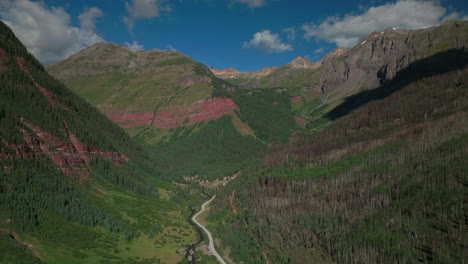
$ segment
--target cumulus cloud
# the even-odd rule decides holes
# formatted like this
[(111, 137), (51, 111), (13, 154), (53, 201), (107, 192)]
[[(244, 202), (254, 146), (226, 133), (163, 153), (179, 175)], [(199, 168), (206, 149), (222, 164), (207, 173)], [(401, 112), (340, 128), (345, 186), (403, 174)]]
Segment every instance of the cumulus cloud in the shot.
[(297, 33), (296, 29), (292, 28), (284, 28), (283, 31), (284, 32), (286, 33), (289, 40), (295, 40), (296, 38)]
[(62, 60), (75, 53), (85, 47), (104, 40), (94, 32), (94, 19), (102, 15), (102, 12), (96, 8), (91, 8), (84, 11), (80, 16), (81, 28), (71, 26), (69, 14), (61, 7), (48, 7), (42, 2), (32, 2), (28, 0), (0, 0), (0, 16), (5, 23), (9, 26), (28, 49), (33, 54), (44, 64), (51, 64)]
[(293, 50), (293, 48), (291, 45), (283, 43), (278, 34), (272, 34), (270, 30), (263, 30), (254, 34), (253, 39), (248, 42), (244, 42), (242, 48), (254, 48), (262, 50), (271, 53), (280, 53)]
[(433, 1), (409, 0), (400, 0), (398, 1), (366, 9), (359, 15), (347, 15), (343, 17), (328, 17), (319, 25), (312, 23), (302, 25), (305, 32), (305, 38), (312, 38), (321, 39), (335, 44), (340, 47), (351, 47), (373, 31), (379, 31), (389, 27), (394, 27), (404, 29), (417, 29), (426, 28), (440, 23), (448, 19), (457, 19), (461, 15), (455, 12), (451, 13), (437, 2)]
[(251, 8), (255, 8), (264, 6), (266, 4), (266, 0), (233, 0), (233, 1), (238, 3), (245, 4), (249, 7)]
[(133, 43), (125, 42), (124, 45), (129, 48), (131, 49), (138, 50), (142, 50), (144, 49), (143, 45), (139, 44), (138, 41), (133, 41)]
[(131, 2), (126, 2), (126, 8), (129, 16), (123, 17), (124, 22), (125, 22), (130, 30), (132, 30), (134, 26), (136, 20), (141, 19), (149, 19), (160, 16), (161, 11), (170, 11), (170, 7), (165, 4), (165, 0), (131, 0)]
[(83, 30), (90, 31), (94, 31), (95, 29), (95, 19), (103, 16), (103, 13), (99, 8), (93, 7), (87, 9), (79, 16), (80, 26)]

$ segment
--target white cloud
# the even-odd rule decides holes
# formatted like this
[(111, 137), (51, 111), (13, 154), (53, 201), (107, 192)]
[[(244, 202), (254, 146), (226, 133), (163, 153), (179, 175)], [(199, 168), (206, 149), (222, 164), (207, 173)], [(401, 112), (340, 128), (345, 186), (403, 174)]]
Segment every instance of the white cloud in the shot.
[(305, 33), (305, 38), (314, 38), (323, 40), (334, 43), (340, 47), (351, 47), (373, 31), (379, 31), (389, 27), (394, 27), (404, 29), (417, 29), (426, 28), (440, 23), (448, 18), (455, 19), (461, 16), (457, 13), (452, 13), (448, 14), (447, 9), (443, 7), (436, 2), (431, 1), (411, 0), (398, 0), (400, 1), (390, 3), (383, 5), (366, 9), (359, 15), (347, 15), (343, 17), (327, 17), (324, 22), (318, 25), (311, 23), (303, 25)]
[(171, 45), (169, 43), (167, 46), (168, 49), (173, 51), (177, 51), (177, 49)]
[(103, 12), (98, 8), (94, 7), (92, 7), (87, 9), (79, 16), (80, 26), (83, 30), (90, 31), (94, 31), (95, 27), (95, 19), (103, 16)]
[(44, 64), (48, 64), (55, 63), (64, 59), (85, 47), (104, 40), (94, 32), (94, 18), (98, 17), (99, 12), (92, 8), (85, 11), (80, 17), (83, 28), (74, 27), (70, 25), (70, 15), (61, 7), (47, 7), (44, 2), (32, 2), (28, 0), (1, 0), (0, 11), (0, 16), (5, 23), (9, 26), (28, 49), (33, 54)]
[(319, 48), (315, 50), (314, 53), (315, 54), (320, 54), (324, 53), (326, 49), (324, 48)]
[(144, 49), (143, 45), (139, 44), (138, 41), (133, 41), (133, 43), (125, 42), (124, 45), (129, 48), (131, 49), (138, 50), (142, 50)]
[(149, 19), (160, 16), (161, 11), (169, 11), (171, 10), (170, 6), (164, 5), (165, 0), (131, 0), (131, 3), (126, 2), (126, 8), (128, 12), (128, 16), (122, 18), (130, 30), (132, 30), (134, 26), (136, 20), (141, 19)]
[(293, 50), (292, 46), (288, 44), (282, 43), (281, 39), (280, 39), (278, 34), (272, 34), (270, 30), (263, 30), (254, 34), (253, 39), (248, 42), (244, 42), (242, 48), (254, 48), (262, 50), (271, 53), (280, 53)]
[(283, 31), (284, 32), (286, 33), (289, 40), (295, 40), (296, 38), (297, 33), (296, 29), (292, 28), (284, 28)]
[(255, 8), (264, 6), (266, 4), (266, 0), (232, 0), (235, 2), (245, 4), (249, 7), (251, 8)]

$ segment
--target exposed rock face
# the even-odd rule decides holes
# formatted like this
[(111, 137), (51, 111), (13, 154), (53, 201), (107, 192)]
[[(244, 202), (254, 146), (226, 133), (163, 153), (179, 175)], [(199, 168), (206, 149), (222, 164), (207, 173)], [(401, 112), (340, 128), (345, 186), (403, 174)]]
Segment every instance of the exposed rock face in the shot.
[(299, 57), (296, 58), (289, 63), (284, 65), (283, 67), (287, 67), (291, 69), (316, 69), (326, 62), (327, 62), (335, 58), (343, 55), (350, 50), (348, 49), (350, 48), (340, 47), (342, 48), (337, 48), (333, 50), (327, 54), (322, 58), (316, 62), (312, 62), (305, 58)]
[(271, 66), (273, 67), (268, 67), (262, 68), (256, 71), (252, 71), (240, 72), (233, 68), (223, 69), (220, 70), (212, 69), (211, 70), (216, 77), (223, 79), (244, 78), (258, 78), (266, 76), (278, 68), (279, 67)]
[(256, 71), (242, 72), (240, 75), (240, 77), (247, 78), (257, 78), (264, 77), (270, 74), (278, 68), (279, 67), (271, 66), (273, 67), (268, 67), (262, 68)]
[(224, 115), (228, 114), (232, 111), (238, 109), (232, 99), (228, 98), (214, 98), (198, 102), (188, 106), (176, 106), (173, 110), (159, 111), (155, 113), (151, 112), (145, 113), (126, 113), (109, 115), (108, 118), (125, 128), (144, 126), (152, 126), (160, 128), (172, 128), (184, 126), (189, 126), (201, 122), (217, 119)]
[(42, 154), (46, 155), (57, 167), (59, 171), (73, 178), (78, 183), (85, 183), (89, 178), (90, 172), (87, 166), (90, 162), (90, 155), (98, 155), (102, 157), (108, 158), (119, 164), (129, 161), (128, 157), (119, 152), (108, 152), (91, 148), (81, 143), (77, 137), (72, 133), (66, 130), (66, 133), (69, 138), (70, 142), (65, 141), (43, 130), (38, 126), (21, 119), (22, 124), (30, 130), (20, 129), (27, 146), (20, 146), (10, 143), (3, 139), (2, 143), (5, 147), (4, 149), (0, 148), (0, 161), (13, 158), (32, 159)]
[[(342, 97), (358, 89), (367, 88), (371, 89), (376, 87), (384, 81), (392, 79), (400, 70), (404, 69), (414, 62), (438, 53), (452, 49), (466, 49), (468, 46), (468, 34), (465, 33), (468, 29), (468, 21), (449, 21), (439, 26), (421, 30), (410, 31), (393, 28), (388, 28), (381, 32), (373, 32), (364, 40), (348, 51), (337, 51), (335, 56), (327, 61), (320, 67), (319, 82), (319, 86), (322, 92), (328, 94), (335, 90), (339, 92), (334, 94), (337, 97)], [(337, 54), (343, 52), (341, 56)]]
[(349, 51), (350, 49), (345, 47), (341, 47), (333, 50), (324, 56), (320, 61), (324, 62), (343, 55)]
[(7, 148), (0, 150), (0, 162), (3, 160), (12, 159), (10, 158), (15, 157), (23, 159), (30, 159), (34, 157), (34, 154), (31, 149), (26, 146), (18, 146), (12, 143), (11, 143), (4, 139), (2, 139), (2, 144)]
[(275, 87), (299, 87), (314, 91), (319, 91), (323, 94), (330, 96), (327, 100), (332, 101), (349, 95), (358, 90), (377, 88), (382, 82), (393, 79), (397, 73), (414, 62), (451, 49), (468, 49), (468, 21), (447, 21), (441, 25), (421, 30), (403, 30), (395, 28), (388, 28), (380, 32), (373, 32), (365, 39), (352, 48), (339, 48), (335, 49), (315, 63), (299, 57), (270, 73), (267, 78), (249, 79), (239, 85), (244, 88)]
[(257, 71), (256, 72), (260, 74), (264, 74), (266, 75), (272, 72), (278, 68), (279, 67), (273, 66), (271, 67), (266, 67), (262, 68)]
[(306, 59), (301, 57), (298, 57), (294, 59), (294, 60), (287, 64), (289, 67), (297, 69), (312, 69), (316, 68), (320, 66), (320, 64), (319, 62), (313, 63), (310, 61)]
[(234, 68), (229, 68), (227, 69), (221, 69), (217, 70), (215, 69), (211, 69), (212, 72), (218, 77), (223, 79), (236, 78), (241, 73)]
[[(224, 69), (220, 70), (212, 69), (211, 70), (216, 76), (222, 79), (244, 78), (249, 79), (260, 79), (263, 77), (267, 76), (276, 71), (279, 68), (274, 66), (272, 67), (267, 67), (254, 71), (240, 72), (233, 68)], [(280, 68), (287, 69), (317, 69), (325, 62), (342, 55), (348, 51), (348, 48), (337, 48), (326, 55), (320, 60), (316, 62), (312, 62), (305, 58), (299, 57), (284, 65)], [(252, 83), (248, 83), (253, 87), (259, 87), (259, 85)]]

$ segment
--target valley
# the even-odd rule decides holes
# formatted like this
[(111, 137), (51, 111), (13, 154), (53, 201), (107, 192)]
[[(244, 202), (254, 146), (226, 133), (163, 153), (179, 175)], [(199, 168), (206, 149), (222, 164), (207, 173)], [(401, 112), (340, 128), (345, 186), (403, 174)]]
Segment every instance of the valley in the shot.
[(44, 66), (20, 41), (9, 23), (0, 22), (0, 250), (0, 263), (66, 263), (127, 264), (172, 263), (176, 264), (345, 263), (464, 263), (468, 261), (468, 215), (468, 20), (448, 20), (434, 26), (413, 30), (391, 27), (373, 32), (352, 46), (335, 48), (314, 62), (304, 57), (297, 57), (287, 64), (246, 71), (209, 67), (176, 50), (142, 49), (105, 42), (89, 44), (59, 62)]

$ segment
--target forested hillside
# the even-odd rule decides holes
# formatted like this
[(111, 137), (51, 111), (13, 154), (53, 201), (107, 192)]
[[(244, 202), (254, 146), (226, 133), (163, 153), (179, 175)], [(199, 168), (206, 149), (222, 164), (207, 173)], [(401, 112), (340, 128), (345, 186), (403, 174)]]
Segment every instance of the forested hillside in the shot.
[(236, 263), (462, 263), (468, 262), (466, 251), (468, 238), (466, 218), (468, 169), (468, 125), (467, 121), (468, 91), (468, 51), (463, 48), (441, 52), (410, 64), (376, 89), (361, 92), (347, 98), (322, 116), (329, 124), (308, 136), (295, 136), (288, 143), (278, 144), (258, 168), (245, 171), (218, 194), (208, 219), (215, 236), (220, 238), (218, 245)]
[[(47, 74), (42, 65), (29, 53), (5, 24), (0, 21), (0, 236), (0, 263), (121, 263), (176, 262), (184, 258), (176, 254), (176, 249), (195, 239), (195, 234), (185, 220), (186, 208), (184, 201), (176, 203), (172, 200), (174, 185), (154, 166), (155, 158), (132, 141), (124, 131), (83, 100), (71, 92), (55, 79)], [(155, 249), (142, 254), (139, 249), (150, 246)]]

